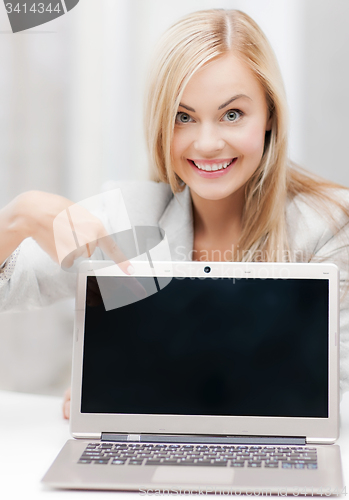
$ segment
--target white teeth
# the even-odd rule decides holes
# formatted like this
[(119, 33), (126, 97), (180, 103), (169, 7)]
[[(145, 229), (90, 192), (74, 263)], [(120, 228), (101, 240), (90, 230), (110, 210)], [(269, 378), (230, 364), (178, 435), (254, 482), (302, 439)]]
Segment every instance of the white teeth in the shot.
[(233, 160), (230, 160), (232, 161), (222, 163), (212, 164), (207, 164), (203, 163), (198, 164), (194, 162), (195, 166), (201, 170), (208, 171), (214, 171), (224, 169), (231, 164)]

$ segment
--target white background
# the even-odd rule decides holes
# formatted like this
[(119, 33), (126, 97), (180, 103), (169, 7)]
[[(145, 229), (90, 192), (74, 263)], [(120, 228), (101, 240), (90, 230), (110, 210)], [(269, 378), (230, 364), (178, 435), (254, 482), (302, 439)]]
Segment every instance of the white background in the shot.
[[(12, 34), (3, 3), (0, 9), (0, 207), (4, 206), (16, 195), (26, 190), (36, 189), (54, 192), (78, 201), (97, 193), (104, 182), (111, 179), (147, 178), (147, 164), (142, 129), (144, 84), (148, 65), (155, 42), (163, 31), (184, 14), (206, 8), (238, 8), (248, 13), (259, 23), (274, 47), (285, 81), (290, 111), (290, 157), (301, 165), (337, 182), (349, 185), (349, 172), (347, 161), (349, 98), (349, 1), (342, 0), (80, 0), (79, 4), (68, 14), (49, 23), (18, 34)], [(32, 392), (59, 394), (69, 382), (69, 369), (73, 304), (68, 301), (41, 311), (2, 315), (0, 319), (0, 388)]]

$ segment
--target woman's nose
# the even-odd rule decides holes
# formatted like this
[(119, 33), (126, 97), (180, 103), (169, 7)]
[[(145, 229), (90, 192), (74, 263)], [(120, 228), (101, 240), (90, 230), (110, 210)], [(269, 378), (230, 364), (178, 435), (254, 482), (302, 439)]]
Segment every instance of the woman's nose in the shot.
[(224, 148), (225, 142), (221, 135), (218, 127), (207, 125), (209, 124), (204, 124), (199, 127), (197, 131), (197, 135), (194, 141), (194, 147), (197, 152), (204, 154), (208, 154), (220, 151)]

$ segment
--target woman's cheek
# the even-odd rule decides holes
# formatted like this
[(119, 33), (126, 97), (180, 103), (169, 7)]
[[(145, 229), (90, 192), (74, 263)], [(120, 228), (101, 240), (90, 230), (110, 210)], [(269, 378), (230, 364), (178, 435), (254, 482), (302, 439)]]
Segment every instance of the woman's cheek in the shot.
[(171, 147), (171, 152), (172, 156), (175, 161), (178, 161), (180, 154), (180, 153), (183, 149), (183, 147), (181, 147), (181, 143), (182, 143), (180, 136), (179, 137), (178, 133), (175, 133), (172, 140)]
[(240, 135), (237, 147), (244, 156), (262, 156), (264, 148), (265, 134), (265, 128), (257, 125), (252, 125), (245, 129), (244, 129)]
[(173, 156), (176, 157), (181, 156), (188, 146), (189, 144), (189, 134), (185, 132), (187, 131), (182, 130), (178, 130), (174, 132), (174, 135), (172, 141), (172, 148), (171, 146)]

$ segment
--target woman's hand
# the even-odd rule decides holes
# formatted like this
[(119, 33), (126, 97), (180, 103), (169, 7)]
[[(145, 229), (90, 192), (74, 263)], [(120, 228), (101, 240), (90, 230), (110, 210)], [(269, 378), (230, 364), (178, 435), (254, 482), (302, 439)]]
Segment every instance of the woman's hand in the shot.
[(65, 391), (64, 395), (62, 411), (63, 409), (63, 418), (69, 420), (70, 416), (70, 411), (71, 393), (71, 388), (69, 388)]
[(101, 221), (87, 210), (65, 198), (58, 195), (37, 191), (29, 191), (18, 196), (0, 212), (0, 232), (2, 244), (0, 255), (0, 265), (26, 237), (32, 237), (47, 254), (56, 262), (67, 268), (72, 266), (75, 260), (80, 257), (91, 257), (97, 245), (101, 248), (111, 260), (115, 261), (126, 274), (131, 274), (133, 270), (131, 264), (121, 252), (107, 232)]

